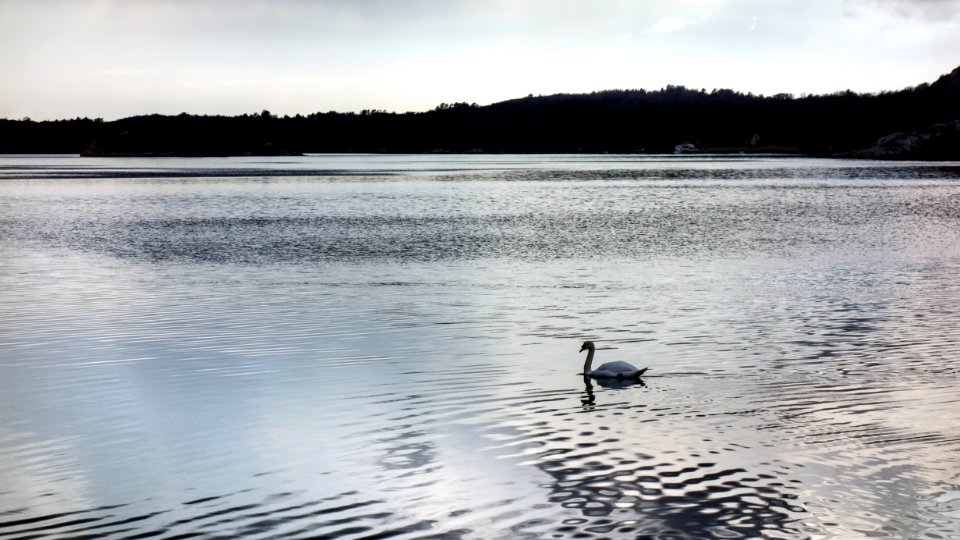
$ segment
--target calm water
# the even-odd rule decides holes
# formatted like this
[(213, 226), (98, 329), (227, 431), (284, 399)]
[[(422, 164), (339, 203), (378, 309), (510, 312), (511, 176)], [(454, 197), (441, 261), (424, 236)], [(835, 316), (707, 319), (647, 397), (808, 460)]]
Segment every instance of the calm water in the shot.
[[(85, 159), (62, 156), (0, 156), (0, 538), (142, 538), (426, 538), (960, 538), (960, 165), (759, 158), (581, 156), (353, 156), (262, 159)], [(597, 340), (599, 362), (620, 359), (651, 368), (642, 385), (611, 387), (582, 381), (581, 340)]]

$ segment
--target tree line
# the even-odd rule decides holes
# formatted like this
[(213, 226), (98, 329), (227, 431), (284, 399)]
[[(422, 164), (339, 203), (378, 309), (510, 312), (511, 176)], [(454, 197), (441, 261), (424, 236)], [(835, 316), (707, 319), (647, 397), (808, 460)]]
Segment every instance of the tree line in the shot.
[(46, 121), (0, 119), (0, 153), (101, 153), (105, 155), (219, 155), (324, 152), (501, 152), (505, 153), (638, 152), (671, 152), (677, 144), (688, 142), (704, 150), (731, 151), (781, 151), (828, 155), (864, 148), (888, 133), (919, 130), (933, 124), (960, 119), (960, 67), (935, 82), (901, 90), (870, 94), (845, 91), (824, 95), (757, 95), (725, 89), (708, 90), (671, 86), (658, 90), (606, 90), (583, 94), (533, 95), (483, 106), (472, 103), (444, 103), (429, 111), (398, 113), (375, 109), (358, 112), (328, 112), (278, 116), (267, 111), (233, 116), (191, 115), (143, 115), (111, 121), (83, 118)]

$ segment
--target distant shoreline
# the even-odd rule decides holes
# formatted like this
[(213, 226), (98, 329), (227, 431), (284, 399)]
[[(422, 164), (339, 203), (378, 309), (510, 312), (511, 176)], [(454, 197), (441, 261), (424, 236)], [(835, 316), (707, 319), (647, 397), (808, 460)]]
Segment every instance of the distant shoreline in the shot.
[(706, 157), (727, 158), (743, 157), (832, 159), (845, 160), (907, 161), (942, 162), (960, 162), (960, 157), (926, 158), (902, 157), (890, 157), (867, 155), (861, 152), (850, 152), (838, 154), (816, 154), (787, 149), (747, 149), (743, 150), (723, 149), (704, 149), (701, 151), (677, 154), (669, 152), (559, 152), (454, 151), (437, 150), (424, 152), (409, 152), (399, 151), (393, 152), (349, 151), (311, 152), (267, 155), (246, 153), (240, 154), (185, 154), (148, 152), (140, 154), (123, 153), (91, 155), (63, 152), (0, 152), (0, 156), (34, 156), (53, 155), (72, 156), (84, 158), (135, 159), (180, 159), (274, 157), (303, 157), (329, 155), (401, 155), (434, 156), (446, 155), (455, 156), (539, 155), (586, 156), (612, 155), (682, 158)]
[[(460, 151), (439, 149), (421, 152), (390, 151), (374, 152), (359, 151), (315, 152), (273, 154), (238, 153), (199, 154), (195, 153), (185, 154), (152, 152), (134, 153), (80, 153), (79, 157), (124, 158), (196, 158), (263, 157), (302, 157), (312, 155), (337, 154), (358, 155), (368, 154), (377, 155), (421, 155), (425, 156), (438, 155), (567, 155), (571, 156), (586, 155), (685, 156), (740, 156), (831, 157), (829, 156), (815, 156), (806, 154), (798, 149), (769, 148), (759, 149), (732, 149), (728, 148), (712, 149), (707, 148), (693, 152), (607, 152), (603, 151), (593, 152), (515, 152), (475, 150), (469, 151)], [(70, 153), (65, 155), (78, 155)]]
[(722, 89), (710, 91), (671, 86), (658, 90), (610, 90), (589, 93), (530, 96), (484, 106), (464, 103), (442, 104), (431, 111), (401, 113), (373, 110), (351, 113), (331, 112), (279, 117), (267, 111), (230, 117), (181, 114), (136, 116), (108, 122), (86, 118), (50, 121), (0, 120), (0, 153), (74, 153), (97, 157), (292, 156), (308, 153), (507, 154), (665, 154), (690, 151), (751, 154), (769, 152), (827, 157), (908, 160), (960, 160), (960, 72), (959, 68), (933, 82), (894, 92), (859, 94), (849, 91), (817, 96), (759, 96)]

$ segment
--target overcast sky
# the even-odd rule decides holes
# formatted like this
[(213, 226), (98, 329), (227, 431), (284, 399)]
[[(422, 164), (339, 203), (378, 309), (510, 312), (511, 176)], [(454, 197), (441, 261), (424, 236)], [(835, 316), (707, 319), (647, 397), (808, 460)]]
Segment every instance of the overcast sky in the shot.
[(0, 0), (0, 117), (45, 119), (81, 116), (113, 118), (149, 113), (237, 114), (268, 109), (277, 114), (374, 108), (401, 112), (427, 110), (442, 102), (464, 101), (485, 104), (521, 96), (620, 88), (658, 89), (670, 83), (705, 89), (726, 88), (762, 94), (898, 89), (930, 81), (960, 65), (960, 0), (226, 0)]

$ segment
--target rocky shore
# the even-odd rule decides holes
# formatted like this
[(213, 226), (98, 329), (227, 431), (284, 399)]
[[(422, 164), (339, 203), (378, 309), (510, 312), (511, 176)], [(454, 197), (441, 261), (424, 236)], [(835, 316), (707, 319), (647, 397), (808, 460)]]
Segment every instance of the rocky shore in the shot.
[(918, 131), (893, 133), (880, 138), (872, 145), (857, 151), (842, 154), (838, 157), (852, 157), (857, 158), (902, 160), (906, 159), (927, 160), (960, 160), (960, 119), (952, 122), (939, 123)]

